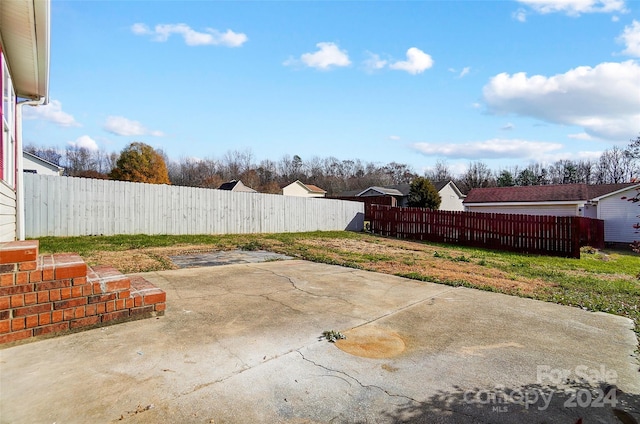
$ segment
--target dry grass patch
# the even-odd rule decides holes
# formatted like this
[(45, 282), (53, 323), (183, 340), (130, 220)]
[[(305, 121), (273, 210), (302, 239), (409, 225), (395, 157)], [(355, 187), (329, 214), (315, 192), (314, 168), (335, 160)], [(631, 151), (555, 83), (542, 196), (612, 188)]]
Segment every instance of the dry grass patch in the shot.
[[(421, 276), (430, 281), (453, 282), (467, 282), (475, 285), (490, 287), (507, 292), (518, 292), (524, 294), (531, 294), (543, 287), (551, 286), (551, 283), (538, 279), (532, 279), (514, 276), (495, 268), (489, 268), (478, 264), (470, 259), (467, 261), (458, 259), (464, 257), (463, 252), (448, 248), (446, 257), (438, 257), (433, 255), (438, 251), (437, 247), (410, 242), (393, 240), (381, 240), (377, 242), (371, 242), (364, 240), (330, 240), (316, 239), (300, 242), (306, 245), (322, 249), (325, 255), (337, 262), (355, 252), (363, 259), (353, 258), (359, 268), (388, 274)], [(385, 258), (378, 261), (374, 258)], [(372, 256), (372, 260), (365, 259)]]

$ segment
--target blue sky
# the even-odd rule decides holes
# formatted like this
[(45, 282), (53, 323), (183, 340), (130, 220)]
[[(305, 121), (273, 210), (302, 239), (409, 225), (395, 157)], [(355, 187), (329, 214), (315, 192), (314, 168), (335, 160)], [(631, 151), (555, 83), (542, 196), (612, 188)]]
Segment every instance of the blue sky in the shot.
[(52, 1), (50, 105), (25, 110), (24, 143), (63, 148), (74, 145), (116, 152), (135, 140), (163, 149), (170, 158), (221, 158), (230, 150), (251, 151), (256, 161), (298, 155), (304, 160), (330, 156), (385, 164), (392, 161), (409, 164), (420, 174), (439, 161), (460, 172), (472, 161), (482, 160), (492, 168), (558, 160), (597, 158), (602, 151), (616, 145), (623, 147), (640, 134), (640, 2), (620, 0), (429, 1), (251, 1)]

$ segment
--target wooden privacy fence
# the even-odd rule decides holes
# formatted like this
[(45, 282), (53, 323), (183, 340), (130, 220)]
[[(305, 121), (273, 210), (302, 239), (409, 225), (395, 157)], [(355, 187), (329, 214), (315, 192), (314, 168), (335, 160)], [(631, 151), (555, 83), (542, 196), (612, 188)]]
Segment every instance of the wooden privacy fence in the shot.
[(369, 221), (372, 232), (380, 235), (418, 240), (457, 244), (468, 246), (527, 253), (580, 258), (580, 245), (589, 245), (600, 248), (604, 246), (604, 221), (580, 217), (563, 217), (467, 212), (436, 211), (420, 208), (397, 208), (380, 205), (367, 205), (365, 220)]
[(25, 200), (25, 229), (26, 237), (134, 234), (227, 234), (297, 232), (341, 230), (362, 231), (364, 207), (362, 203), (320, 198), (308, 198), (256, 193), (239, 193), (222, 190), (92, 179), (24, 174)]
[(595, 219), (583, 217), (573, 217), (578, 219), (579, 224), (580, 242), (580, 246), (591, 246), (598, 249), (602, 249), (605, 247), (604, 232), (604, 221), (599, 219)]
[(393, 206), (397, 206), (397, 199), (392, 196), (337, 196), (336, 199), (352, 201), (360, 202), (365, 204), (365, 206), (372, 204), (384, 205)]

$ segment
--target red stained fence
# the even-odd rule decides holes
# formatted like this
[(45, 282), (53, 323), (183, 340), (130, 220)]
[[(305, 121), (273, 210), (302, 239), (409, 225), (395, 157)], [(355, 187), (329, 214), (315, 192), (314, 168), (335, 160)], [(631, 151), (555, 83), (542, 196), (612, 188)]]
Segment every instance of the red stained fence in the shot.
[(333, 198), (350, 201), (355, 201), (365, 203), (365, 208), (372, 204), (384, 205), (393, 206), (397, 206), (397, 199), (392, 196), (338, 196)]
[(536, 254), (580, 258), (580, 246), (589, 245), (598, 248), (604, 247), (604, 221), (580, 217), (567, 217), (444, 211), (436, 211), (420, 208), (402, 208), (371, 204), (366, 206), (365, 220), (369, 221), (371, 232), (381, 235), (408, 239), (457, 244), (468, 246)]

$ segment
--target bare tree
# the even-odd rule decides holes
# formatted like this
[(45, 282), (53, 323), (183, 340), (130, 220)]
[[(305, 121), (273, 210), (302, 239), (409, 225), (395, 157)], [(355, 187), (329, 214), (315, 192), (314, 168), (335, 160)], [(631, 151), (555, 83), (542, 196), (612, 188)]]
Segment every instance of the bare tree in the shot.
[(393, 184), (409, 183), (418, 176), (408, 165), (395, 162), (391, 162), (383, 167), (385, 173), (387, 173), (391, 179)]
[(296, 155), (292, 157), (288, 155), (284, 155), (278, 163), (278, 171), (280, 175), (285, 181), (292, 182), (297, 180), (306, 179), (302, 172), (303, 168), (303, 162), (300, 156)]
[(65, 174), (69, 176), (77, 176), (88, 171), (97, 171), (98, 167), (98, 161), (94, 152), (84, 147), (68, 147), (65, 152)]
[(624, 150), (616, 146), (603, 152), (597, 164), (595, 173), (596, 177), (596, 182), (600, 184), (629, 182), (633, 179), (634, 167), (633, 158), (626, 154)]
[(23, 150), (49, 162), (50, 162), (59, 166), (63, 163), (63, 155), (58, 149), (49, 147), (50, 148), (43, 148), (32, 145), (27, 145), (29, 146), (25, 146)]
[(595, 175), (594, 174), (594, 163), (589, 160), (582, 160), (576, 163), (578, 178), (578, 182), (589, 184), (593, 184)]
[(456, 184), (463, 193), (467, 193), (474, 188), (480, 188), (496, 186), (496, 182), (492, 172), (484, 162), (477, 161), (469, 164), (468, 168), (460, 177)]
[(235, 150), (226, 152), (222, 160), (223, 174), (223, 178), (227, 180), (239, 179), (241, 174), (255, 167), (253, 163), (253, 154), (250, 149), (248, 149), (241, 151)]
[(425, 172), (425, 177), (432, 181), (446, 181), (453, 180), (454, 178), (450, 171), (446, 162), (444, 161), (437, 161), (433, 168)]

